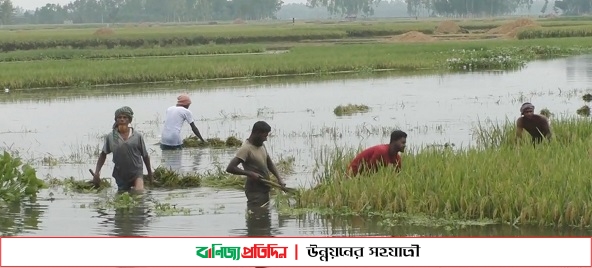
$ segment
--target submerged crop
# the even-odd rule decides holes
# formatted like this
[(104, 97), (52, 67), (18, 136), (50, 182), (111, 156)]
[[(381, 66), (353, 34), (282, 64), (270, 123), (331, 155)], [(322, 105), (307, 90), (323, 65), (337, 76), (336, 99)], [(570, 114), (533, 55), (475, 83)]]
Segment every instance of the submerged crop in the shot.
[(295, 208), (326, 209), (346, 212), (356, 215), (426, 215), (430, 217), (521, 225), (562, 226), (585, 227), (592, 226), (592, 184), (589, 179), (589, 167), (592, 130), (589, 119), (571, 117), (553, 121), (554, 138), (536, 146), (532, 145), (527, 133), (523, 142), (516, 142), (514, 138), (513, 123), (498, 125), (481, 126), (475, 131), (481, 140), (480, 146), (457, 150), (450, 148), (422, 148), (407, 151), (403, 156), (403, 171), (397, 174), (391, 167), (385, 167), (375, 174), (351, 179), (345, 176), (346, 166), (355, 154), (352, 150), (334, 150), (321, 155), (316, 178), (317, 185), (301, 193)]

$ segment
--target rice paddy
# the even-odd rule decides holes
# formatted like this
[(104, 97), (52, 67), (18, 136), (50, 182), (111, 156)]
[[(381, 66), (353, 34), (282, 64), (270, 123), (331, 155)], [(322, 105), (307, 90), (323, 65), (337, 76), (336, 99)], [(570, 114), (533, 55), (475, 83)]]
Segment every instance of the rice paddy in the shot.
[(337, 150), (328, 153), (319, 164), (320, 171), (317, 177), (317, 186), (301, 193), (298, 205), (305, 208), (331, 208), (335, 214), (378, 215), (385, 217), (393, 217), (405, 215), (428, 215), (432, 217), (479, 221), (488, 221), (499, 224), (552, 226), (559, 227), (567, 226), (584, 228), (592, 225), (592, 212), (589, 208), (592, 202), (589, 196), (590, 186), (587, 172), (592, 144), (589, 119), (571, 117), (553, 120), (554, 139), (534, 147), (528, 141), (516, 144), (514, 140), (514, 126), (512, 122), (501, 125), (478, 126), (475, 133), (481, 146), (462, 150), (455, 150), (448, 148), (416, 148), (405, 153), (403, 157), (403, 171), (398, 174), (390, 167), (385, 167), (378, 172), (365, 177), (349, 178), (345, 175), (345, 168), (354, 155), (355, 151)]
[(209, 138), (205, 139), (205, 142), (200, 140), (195, 136), (190, 136), (190, 137), (183, 139), (183, 146), (188, 148), (197, 147), (206, 148), (204, 147), (215, 148), (241, 147), (242, 143), (239, 139), (233, 136), (228, 137), (225, 141), (218, 138)]
[[(231, 79), (278, 76), (311, 75), (325, 75), (345, 72), (356, 73), (383, 71), (448, 71), (511, 70), (516, 69), (535, 59), (550, 58), (589, 53), (592, 47), (589, 36), (583, 33), (591, 23), (587, 21), (528, 20), (523, 19), (514, 21), (503, 20), (485, 21), (428, 21), (414, 22), (404, 21), (336, 24), (260, 25), (236, 25), (180, 26), (147, 28), (137, 27), (115, 27), (107, 29), (106, 34), (96, 35), (92, 28), (58, 29), (25, 29), (0, 31), (0, 79), (6, 89), (17, 89), (64, 87), (84, 87), (100, 85), (113, 85)], [(517, 32), (518, 39), (508, 40), (505, 35)], [(556, 35), (528, 31), (564, 32)], [(271, 53), (278, 50), (285, 53)]]
[[(369, 73), (387, 70), (405, 74), (455, 74), (493, 70), (520, 70), (534, 60), (585, 54), (592, 52), (591, 38), (584, 33), (589, 21), (536, 20), (537, 26), (511, 26), (512, 21), (455, 21), (461, 32), (454, 33), (442, 28), (439, 22), (370, 22), (327, 25), (225, 25), (140, 28), (113, 27), (112, 32), (94, 36), (96, 29), (0, 30), (0, 78), (3, 87), (11, 89), (0, 98), (9, 110), (36, 103), (39, 108), (38, 121), (54, 123), (18, 129), (9, 120), (9, 128), (0, 133), (7, 142), (2, 147), (32, 155), (30, 163), (43, 173), (53, 174), (44, 181), (51, 188), (36, 191), (49, 201), (75, 207), (81, 214), (96, 210), (120, 219), (121, 215), (135, 215), (134, 209), (145, 208), (151, 212), (139, 213), (160, 216), (187, 216), (201, 230), (225, 235), (238, 229), (230, 223), (244, 206), (244, 178), (228, 174), (224, 168), (255, 120), (266, 120), (274, 125), (267, 145), (280, 173), (298, 193), (294, 195), (273, 189), (273, 198), (279, 209), (279, 217), (308, 217), (311, 213), (336, 217), (358, 215), (362, 219), (384, 226), (402, 225), (428, 226), (475, 225), (546, 226), (588, 228), (592, 220), (585, 164), (589, 156), (590, 90), (568, 90), (553, 82), (520, 85), (520, 92), (476, 94), (462, 88), (468, 97), (447, 97), (457, 92), (441, 86), (442, 80), (416, 86), (421, 77), (380, 80)], [(108, 127), (113, 117), (106, 106), (124, 99), (138, 111), (134, 122), (145, 135), (150, 153), (164, 165), (155, 161), (154, 181), (144, 180), (148, 192), (144, 196), (114, 195), (114, 179), (105, 177), (99, 189), (94, 189), (86, 179), (88, 165), (95, 165), (101, 131), (83, 121), (73, 123), (79, 130), (59, 136), (70, 142), (48, 138), (54, 129), (72, 128), (56, 118), (64, 114), (48, 112), (67, 103), (76, 109), (91, 107), (89, 99), (104, 106), (88, 110), (99, 124)], [(477, 126), (470, 149), (460, 142), (467, 110), (473, 112), (486, 106), (499, 119), (502, 110), (533, 99), (538, 100), (537, 111), (552, 118), (554, 139), (535, 148), (528, 144), (515, 144), (513, 122)], [(203, 143), (188, 135), (179, 154), (160, 157), (158, 148), (152, 146), (158, 139), (163, 98), (172, 99), (180, 92), (189, 90), (196, 100), (196, 119), (207, 142)], [(346, 179), (342, 173), (355, 153), (365, 145), (384, 142), (394, 128), (408, 130), (410, 147), (403, 156), (403, 172), (394, 175), (388, 168), (366, 178)], [(344, 84), (332, 84), (319, 77), (339, 73), (352, 77), (377, 79), (377, 84), (352, 80)], [(151, 229), (166, 228), (185, 236), (188, 227), (183, 221), (160, 218), (161, 225)], [(309, 91), (300, 84), (278, 76), (310, 75), (297, 81), (317, 79), (319, 87)], [(414, 117), (421, 106), (451, 116), (430, 120), (426, 115)], [(454, 78), (477, 91), (490, 80)], [(93, 86), (170, 82), (152, 87), (115, 87), (111, 90)], [(207, 213), (224, 215), (224, 224), (211, 226), (218, 218), (190, 218)], [(556, 106), (569, 101), (573, 107), (566, 118)], [(317, 156), (308, 155), (328, 144), (335, 147)], [(211, 93), (222, 85), (230, 92), (226, 95)], [(61, 86), (75, 89), (17, 90)], [(179, 162), (175, 169), (166, 167), (164, 161)], [(381, 91), (361, 91), (371, 87), (390, 87)], [(341, 87), (343, 98), (335, 99), (339, 93), (330, 87)], [(68, 192), (67, 198), (57, 194), (56, 187)], [(266, 85), (256, 89), (249, 86), (256, 81)], [(471, 108), (456, 113), (463, 104)], [(583, 80), (577, 74), (570, 73), (574, 80)], [(318, 223), (311, 223), (310, 231), (319, 227)], [(441, 91), (421, 92), (436, 87)], [(289, 87), (285, 91), (266, 89)], [(268, 81), (259, 78), (275, 76)], [(76, 113), (64, 117), (74, 118)]]

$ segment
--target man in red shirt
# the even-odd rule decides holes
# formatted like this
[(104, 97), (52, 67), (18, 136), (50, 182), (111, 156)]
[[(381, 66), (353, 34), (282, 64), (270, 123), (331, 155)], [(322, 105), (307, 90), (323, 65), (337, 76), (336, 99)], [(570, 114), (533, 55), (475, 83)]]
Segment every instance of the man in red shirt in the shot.
[(404, 131), (396, 130), (391, 133), (390, 144), (385, 144), (377, 145), (366, 149), (360, 153), (353, 159), (348, 168), (348, 171), (353, 177), (363, 172), (377, 171), (380, 166), (385, 166), (389, 164), (393, 164), (396, 166), (396, 170), (399, 171), (401, 167), (401, 158), (398, 152), (405, 152), (407, 134)]

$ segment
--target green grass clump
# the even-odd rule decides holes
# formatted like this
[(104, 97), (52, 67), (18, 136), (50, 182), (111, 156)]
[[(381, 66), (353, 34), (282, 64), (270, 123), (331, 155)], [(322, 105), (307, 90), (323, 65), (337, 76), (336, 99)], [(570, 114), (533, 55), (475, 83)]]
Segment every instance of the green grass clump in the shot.
[(370, 109), (367, 105), (361, 105), (349, 104), (347, 105), (341, 105), (337, 106), (334, 110), (334, 114), (338, 116), (352, 115), (358, 113), (365, 113), (371, 110)]
[(73, 177), (69, 177), (62, 180), (55, 178), (50, 179), (48, 183), (50, 187), (58, 187), (58, 186), (62, 187), (67, 191), (75, 192), (80, 193), (86, 193), (100, 191), (106, 189), (111, 188), (111, 184), (110, 179), (106, 178), (101, 178), (101, 183), (100, 181), (99, 187), (95, 187), (92, 180), (77, 180)]
[(169, 168), (161, 167), (159, 166), (154, 170), (153, 175), (153, 179), (152, 183), (148, 178), (147, 175), (144, 175), (144, 182), (148, 187), (155, 188), (182, 188), (199, 187), (201, 184), (201, 177), (196, 174), (188, 174), (182, 175)]
[(238, 147), (242, 146), (242, 142), (237, 138), (233, 136), (228, 137), (225, 142), (219, 138), (208, 138), (204, 142), (200, 140), (195, 136), (191, 136), (184, 139), (183, 142), (183, 146), (188, 148), (195, 147), (205, 148), (206, 147), (215, 148)]
[(321, 165), (325, 167), (317, 176), (318, 186), (300, 193), (299, 208), (329, 208), (335, 211), (345, 210), (352, 214), (366, 215), (387, 214), (427, 215), (433, 217), (494, 222), (515, 225), (592, 227), (592, 183), (589, 176), (592, 142), (592, 131), (589, 118), (567, 117), (552, 122), (554, 138), (534, 147), (527, 132), (523, 142), (516, 143), (514, 122), (478, 127), (475, 134), (481, 142), (478, 146), (459, 150), (435, 148), (422, 148), (418, 150), (410, 150), (403, 155), (403, 170), (397, 175), (392, 167), (383, 168), (378, 173), (349, 180), (345, 175), (345, 168), (354, 155), (353, 151), (339, 151), (325, 155)]

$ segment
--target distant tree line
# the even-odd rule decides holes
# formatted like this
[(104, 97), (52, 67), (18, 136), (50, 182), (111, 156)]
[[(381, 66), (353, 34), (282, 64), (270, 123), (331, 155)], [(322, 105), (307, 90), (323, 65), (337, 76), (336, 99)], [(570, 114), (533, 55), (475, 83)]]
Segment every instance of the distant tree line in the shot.
[[(283, 4), (282, 0), (75, 0), (66, 5), (52, 4), (47, 4), (34, 10), (26, 11), (14, 6), (11, 0), (0, 0), (0, 24), (61, 24), (67, 21), (75, 23), (178, 22), (212, 21), (221, 20), (252, 20), (275, 19)], [(407, 15), (416, 17), (422, 15), (449, 17), (483, 17), (513, 14), (519, 10), (529, 9), (533, 4), (535, 0), (350, 0), (307, 0), (306, 5), (310, 11), (325, 8), (330, 16), (373, 16), (377, 7), (390, 7), (389, 10), (397, 9), (393, 16), (400, 16), (399, 8), (406, 9)], [(555, 0), (552, 7), (555, 11), (568, 15), (579, 15), (592, 13), (592, 0)], [(291, 4), (289, 14), (282, 12), (283, 19), (294, 17), (305, 16), (305, 9), (296, 8), (303, 5)], [(538, 4), (541, 13), (546, 13), (550, 0), (536, 0)], [(386, 10), (381, 10), (381, 16), (385, 17)]]
[[(409, 14), (413, 15), (418, 13), (422, 10), (428, 11), (431, 15), (436, 16), (471, 17), (508, 15), (514, 13), (518, 8), (525, 7), (529, 8), (533, 4), (534, 0), (405, 0)], [(561, 12), (566, 15), (578, 15), (589, 14), (592, 10), (592, 0), (564, 0), (562, 1), (554, 1), (554, 9)], [(541, 12), (545, 13), (549, 1), (545, 0), (545, 4)]]
[(70, 20), (74, 23), (114, 23), (137, 22), (186, 22), (220, 20), (232, 20), (236, 19), (251, 20), (273, 19), (283, 3), (282, 0), (162, 0), (76, 0), (66, 5), (48, 4), (33, 11), (27, 11), (22, 15), (26, 23), (53, 24)]

